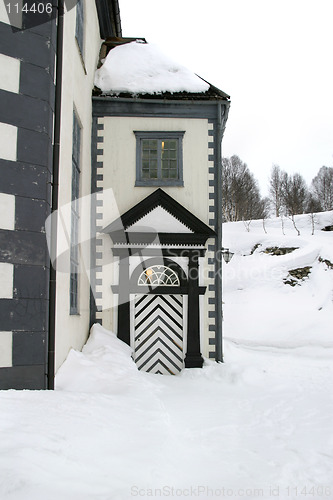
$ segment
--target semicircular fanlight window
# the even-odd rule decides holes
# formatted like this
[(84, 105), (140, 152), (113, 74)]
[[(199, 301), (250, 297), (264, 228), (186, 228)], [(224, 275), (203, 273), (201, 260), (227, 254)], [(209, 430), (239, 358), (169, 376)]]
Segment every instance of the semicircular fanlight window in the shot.
[(149, 285), (160, 286), (180, 286), (179, 278), (175, 271), (168, 267), (163, 265), (153, 265), (143, 271), (140, 275), (138, 281), (138, 286), (145, 286)]

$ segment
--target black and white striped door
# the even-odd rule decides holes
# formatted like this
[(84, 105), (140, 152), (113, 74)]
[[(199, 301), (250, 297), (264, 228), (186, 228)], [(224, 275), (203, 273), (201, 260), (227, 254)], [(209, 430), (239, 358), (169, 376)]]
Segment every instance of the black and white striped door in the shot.
[(156, 374), (170, 374), (174, 375), (180, 372), (183, 366), (183, 295), (135, 295), (135, 301), (134, 324), (134, 358), (137, 365), (140, 370)]

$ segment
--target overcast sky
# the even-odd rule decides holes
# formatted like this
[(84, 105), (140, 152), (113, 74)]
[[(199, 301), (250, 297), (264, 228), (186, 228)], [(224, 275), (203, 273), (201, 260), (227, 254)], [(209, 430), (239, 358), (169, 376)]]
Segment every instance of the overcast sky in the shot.
[(267, 193), (267, 186), (272, 164), (277, 164), (289, 173), (300, 172), (309, 184), (322, 165), (333, 166), (333, 37), (332, 32), (333, 0), (119, 0), (123, 32), (123, 36), (144, 37), (151, 43), (156, 43), (166, 53), (230, 95), (231, 107), (223, 142), (223, 156), (238, 155), (247, 164), (259, 183), (263, 195)]

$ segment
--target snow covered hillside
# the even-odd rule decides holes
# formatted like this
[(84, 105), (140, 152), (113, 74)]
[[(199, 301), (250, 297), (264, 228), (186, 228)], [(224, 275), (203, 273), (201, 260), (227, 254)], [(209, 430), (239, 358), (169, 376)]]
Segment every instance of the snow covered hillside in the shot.
[(260, 221), (253, 221), (247, 230), (243, 223), (224, 224), (224, 243), (235, 255), (229, 264), (224, 264), (224, 340), (225, 363), (220, 364), (207, 360), (203, 369), (184, 370), (178, 377), (151, 375), (138, 371), (130, 356), (132, 351), (110, 332), (96, 325), (82, 353), (72, 351), (58, 373), (56, 391), (0, 391), (0, 498), (6, 500), (127, 500), (133, 498), (176, 498), (289, 499), (332, 499), (333, 441), (332, 355), (333, 291), (333, 234), (320, 229), (333, 224), (333, 212), (318, 214), (314, 235), (309, 215), (296, 217), (301, 236), (297, 234), (290, 221), (285, 221), (283, 235), (279, 218), (266, 221), (266, 234)]
[(248, 227), (242, 222), (224, 224), (223, 245), (235, 253), (230, 263), (224, 267), (224, 316), (225, 322), (224, 337), (239, 343), (277, 347), (305, 347), (310, 346), (333, 347), (333, 268), (333, 232), (320, 230), (333, 224), (333, 211), (316, 214), (314, 222), (314, 234), (310, 215), (295, 216), (295, 222), (300, 234), (298, 235), (290, 219), (270, 219), (265, 222), (265, 230), (261, 220), (252, 222)]

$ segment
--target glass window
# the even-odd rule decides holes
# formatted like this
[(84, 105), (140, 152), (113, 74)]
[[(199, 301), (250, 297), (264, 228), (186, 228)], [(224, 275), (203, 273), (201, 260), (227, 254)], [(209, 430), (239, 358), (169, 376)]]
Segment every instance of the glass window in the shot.
[(137, 143), (137, 165), (136, 186), (161, 186), (165, 185), (174, 186), (183, 186), (183, 170), (182, 141), (184, 132), (135, 132)]
[(153, 265), (142, 272), (139, 277), (138, 282), (138, 286), (154, 285), (157, 286), (180, 286), (180, 281), (175, 271), (168, 267), (163, 265)]
[(84, 29), (84, 11), (83, 0), (79, 0), (77, 3), (76, 10), (76, 32), (75, 34), (82, 57), (83, 55), (83, 51)]
[(74, 111), (73, 116), (73, 134), (72, 157), (72, 171), (71, 214), (71, 236), (70, 259), (70, 314), (74, 315), (79, 313), (78, 298), (79, 266), (79, 220), (80, 216), (79, 211), (80, 174), (80, 155), (81, 129), (76, 115)]

